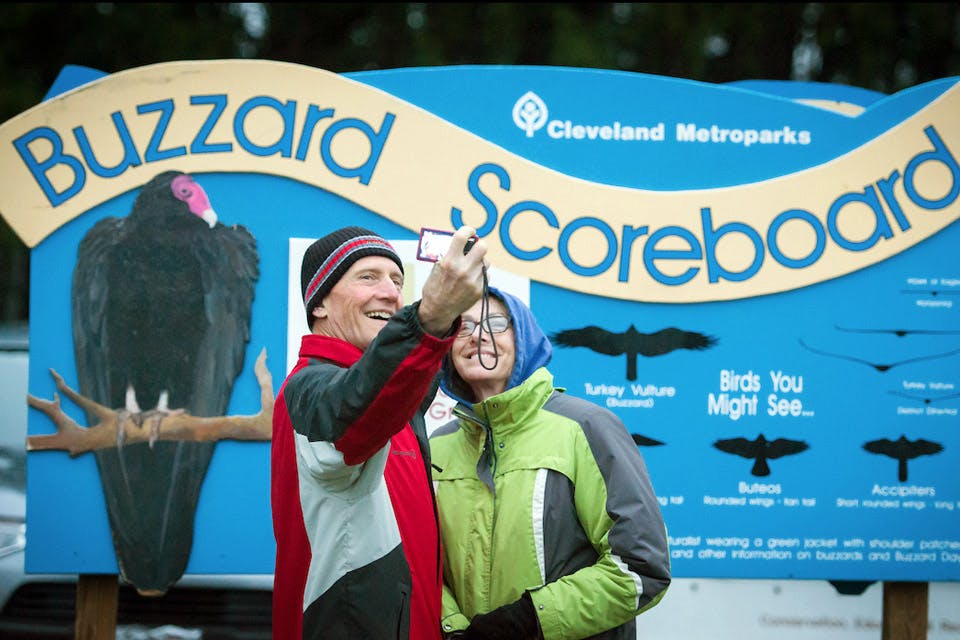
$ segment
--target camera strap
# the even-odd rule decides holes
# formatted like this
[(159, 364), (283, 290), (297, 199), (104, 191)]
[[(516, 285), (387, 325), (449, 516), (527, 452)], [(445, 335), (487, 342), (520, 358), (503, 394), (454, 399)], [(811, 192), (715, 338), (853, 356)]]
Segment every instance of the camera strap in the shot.
[[(477, 345), (478, 345), (477, 355), (480, 365), (487, 370), (492, 370), (496, 368), (499, 359), (499, 355), (496, 341), (490, 326), (489, 313), (489, 291), (487, 270), (486, 265), (482, 265), (483, 288), (482, 292), (481, 301), (480, 319), (478, 329)], [(486, 331), (490, 338), (493, 351), (493, 363), (490, 367), (486, 365), (480, 347), (484, 330), (484, 325), (486, 325)]]

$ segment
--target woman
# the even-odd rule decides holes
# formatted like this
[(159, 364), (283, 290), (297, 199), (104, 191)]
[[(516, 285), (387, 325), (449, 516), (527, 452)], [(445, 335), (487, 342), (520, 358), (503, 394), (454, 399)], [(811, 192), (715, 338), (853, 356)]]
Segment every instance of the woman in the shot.
[(440, 515), (444, 583), (442, 627), (448, 638), (478, 639), (636, 638), (634, 618), (660, 601), (671, 580), (665, 524), (642, 457), (618, 416), (609, 411), (554, 387), (552, 374), (546, 369), (553, 349), (528, 307), (513, 295), (491, 287), (487, 310), (480, 301), (461, 316), (461, 329), (442, 367), (441, 389), (459, 403), (454, 410), (457, 420), (437, 429), (430, 437)]

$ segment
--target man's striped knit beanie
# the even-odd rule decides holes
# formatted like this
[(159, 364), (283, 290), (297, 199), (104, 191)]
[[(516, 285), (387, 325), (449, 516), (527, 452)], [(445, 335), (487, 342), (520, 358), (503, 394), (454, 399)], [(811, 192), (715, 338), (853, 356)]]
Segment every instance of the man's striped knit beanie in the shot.
[(403, 273), (403, 265), (399, 256), (392, 246), (381, 236), (367, 229), (355, 226), (351, 226), (336, 230), (312, 243), (305, 252), (302, 263), (301, 274), (302, 290), (308, 326), (312, 320), (312, 310), (321, 302), (352, 264), (362, 257), (371, 256), (382, 256), (392, 259)]

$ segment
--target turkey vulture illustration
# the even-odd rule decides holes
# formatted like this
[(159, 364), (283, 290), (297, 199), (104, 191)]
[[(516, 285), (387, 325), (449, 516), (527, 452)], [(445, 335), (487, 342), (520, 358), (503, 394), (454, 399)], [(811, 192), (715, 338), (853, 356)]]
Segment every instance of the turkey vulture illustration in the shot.
[(551, 341), (559, 347), (586, 347), (598, 353), (609, 355), (627, 355), (627, 380), (634, 381), (637, 377), (636, 359), (638, 355), (649, 357), (663, 355), (679, 349), (701, 350), (714, 346), (717, 342), (716, 338), (700, 333), (686, 331), (671, 327), (649, 334), (641, 333), (632, 325), (623, 333), (616, 333), (594, 326), (559, 331), (550, 336)]
[(748, 440), (742, 437), (718, 440), (712, 445), (717, 449), (724, 452), (734, 454), (755, 461), (750, 473), (755, 476), (769, 476), (771, 472), (767, 460), (776, 459), (788, 455), (797, 454), (808, 449), (808, 445), (802, 441), (779, 438), (768, 442), (762, 433), (755, 440)]
[(894, 367), (905, 364), (920, 361), (945, 357), (960, 353), (960, 348), (949, 351), (943, 353), (917, 357), (903, 360), (888, 364), (873, 363), (866, 360), (851, 356), (824, 351), (813, 348), (809, 346), (801, 339), (799, 341), (802, 346), (812, 352), (821, 355), (849, 360), (867, 365), (882, 373)]
[(943, 450), (942, 445), (928, 440), (920, 439), (913, 441), (909, 440), (902, 434), (897, 440), (881, 439), (870, 441), (862, 445), (865, 450), (872, 453), (885, 455), (898, 460), (898, 480), (905, 483), (908, 477), (907, 466), (907, 461), (924, 455), (937, 454)]
[(73, 338), (80, 393), (133, 419), (152, 434), (147, 443), (125, 443), (119, 429), (116, 446), (95, 451), (121, 577), (144, 595), (161, 595), (183, 575), (192, 548), (195, 508), (216, 443), (155, 440), (164, 416), (183, 411), (195, 416), (222, 416), (226, 412), (234, 383), (242, 368), (249, 336), (255, 283), (260, 274), (255, 238), (243, 227), (220, 224), (202, 187), (187, 174), (167, 170), (143, 185), (127, 217), (108, 217), (95, 224), (79, 243), (72, 287)]

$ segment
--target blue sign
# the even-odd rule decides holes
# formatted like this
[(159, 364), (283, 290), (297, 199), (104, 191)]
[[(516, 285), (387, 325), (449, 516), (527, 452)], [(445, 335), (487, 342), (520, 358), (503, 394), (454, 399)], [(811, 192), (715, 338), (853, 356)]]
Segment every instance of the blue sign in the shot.
[[(890, 96), (841, 85), (750, 81), (719, 85), (632, 73), (569, 68), (465, 66), (336, 74), (282, 62), (232, 61), (165, 63), (109, 75), (67, 68), (48, 101), (0, 126), (0, 167), (11, 184), (0, 197), (0, 211), (32, 249), (30, 396), (37, 400), (29, 418), (27, 571), (107, 574), (125, 565), (110, 501), (141, 507), (133, 481), (129, 497), (115, 495), (103, 474), (110, 451), (143, 432), (145, 452), (170, 449), (172, 460), (187, 455), (182, 433), (208, 444), (194, 467), (194, 504), (177, 537), (188, 573), (271, 573), (274, 553), (269, 500), (269, 445), (255, 418), (272, 404), (270, 380), (283, 380), (291, 347), (306, 329), (299, 304), (299, 256), (306, 242), (342, 225), (367, 225), (409, 251), (409, 299), (416, 297), (415, 243), (419, 229), (473, 225), (489, 244), (494, 284), (522, 291), (555, 347), (551, 370), (565, 391), (609, 408), (623, 419), (647, 463), (669, 531), (675, 577), (960, 581), (960, 273), (960, 86), (956, 77), (937, 80)], [(129, 349), (91, 356), (106, 334), (83, 325), (106, 299), (93, 296), (104, 281), (87, 249), (128, 233), (142, 195), (163, 176), (204, 193), (234, 269), (220, 270), (225, 308), (247, 295), (249, 306), (230, 307), (225, 349), (234, 354), (220, 407), (180, 414), (155, 391), (136, 397), (139, 415), (119, 390), (104, 406), (111, 427), (85, 402), (97, 394), (96, 372), (128, 372), (173, 355), (136, 349), (144, 331), (170, 331), (177, 309), (116, 326), (130, 332)], [(147, 270), (127, 276), (160, 297), (177, 267), (133, 244)], [(167, 411), (150, 439), (147, 412), (158, 407)], [(141, 489), (147, 503), (169, 495), (170, 479), (159, 489)], [(213, 435), (198, 418), (228, 418)], [(437, 398), (434, 422), (446, 418), (444, 398)], [(98, 426), (107, 444), (82, 434)], [(73, 420), (80, 436), (56, 425)], [(43, 405), (59, 393), (60, 406)]]

